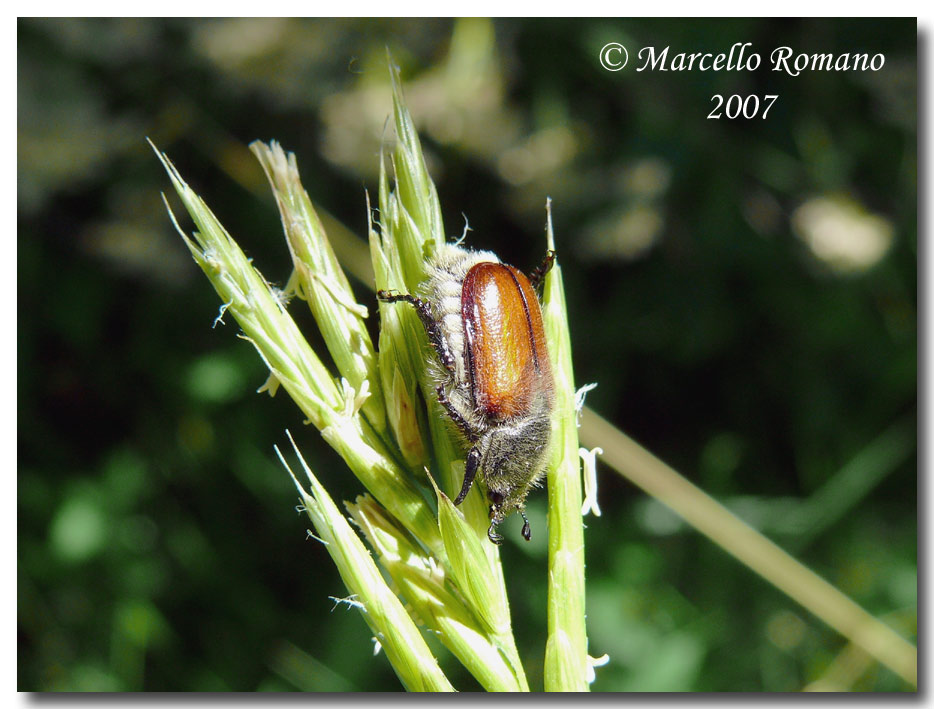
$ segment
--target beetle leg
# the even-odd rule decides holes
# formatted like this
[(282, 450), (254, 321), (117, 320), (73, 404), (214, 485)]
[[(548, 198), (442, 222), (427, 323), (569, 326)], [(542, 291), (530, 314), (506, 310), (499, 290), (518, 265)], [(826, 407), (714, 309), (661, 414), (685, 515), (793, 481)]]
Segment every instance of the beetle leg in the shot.
[(555, 251), (549, 249), (541, 264), (534, 269), (529, 275), (529, 280), (533, 288), (537, 288), (546, 274), (550, 271), (553, 266), (556, 256)]
[(443, 385), (439, 385), (436, 390), (439, 403), (444, 407), (449, 416), (471, 443), (476, 441), (477, 436), (468, 423), (451, 403), (445, 394)]
[(529, 520), (527, 518), (523, 509), (520, 508), (518, 511), (524, 521), (521, 533), (523, 537), (526, 541), (531, 541), (531, 532)]
[(480, 459), (480, 452), (478, 448), (474, 447), (468, 453), (466, 461), (464, 478), (461, 490), (454, 502), (455, 506), (459, 505), (466, 497), (472, 485), (479, 467)]
[(378, 299), (386, 303), (409, 302), (414, 308), (425, 329), (430, 343), (436, 351), (443, 366), (451, 373), (455, 373), (455, 360), (447, 341), (438, 322), (435, 318), (429, 303), (413, 295), (395, 293), (391, 291), (379, 290), (377, 294)]
[(488, 538), (493, 544), (500, 545), (504, 539), (503, 536), (496, 532), (496, 527), (500, 520), (497, 520), (499, 509), (500, 511), (501, 496), (494, 493), (490, 498), (494, 500), (489, 509), (489, 515), (491, 522), (487, 534)]

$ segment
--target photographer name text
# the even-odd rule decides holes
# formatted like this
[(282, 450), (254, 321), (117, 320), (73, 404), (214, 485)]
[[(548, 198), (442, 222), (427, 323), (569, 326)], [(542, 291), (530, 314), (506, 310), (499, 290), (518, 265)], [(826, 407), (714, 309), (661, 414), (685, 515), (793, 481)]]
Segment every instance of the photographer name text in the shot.
[[(737, 43), (726, 53), (675, 53), (669, 58), (670, 46), (659, 50), (652, 46), (643, 47), (637, 56), (642, 63), (635, 71), (755, 71), (761, 66), (762, 58), (759, 53), (749, 50), (751, 43)], [(811, 54), (796, 52), (790, 47), (782, 46), (773, 50), (769, 56), (769, 64), (772, 71), (783, 72), (791, 76), (797, 76), (806, 71), (879, 71), (885, 64), (884, 54), (852, 53), (833, 54), (829, 53), (817, 53)]]
[[(852, 52), (840, 53), (809, 53), (797, 51), (787, 46), (777, 47), (768, 54), (768, 63), (763, 67), (763, 56), (752, 48), (752, 42), (735, 42), (727, 52), (672, 52), (670, 47), (645, 46), (638, 51), (635, 72), (722, 72), (753, 72), (761, 67), (796, 77), (805, 72), (878, 72), (885, 65), (885, 56), (881, 53)], [(707, 118), (766, 118), (769, 109), (778, 97), (774, 94), (765, 95), (761, 101), (757, 95), (744, 96), (736, 95), (727, 97), (717, 94), (710, 98), (715, 105)], [(605, 70), (614, 72), (622, 70), (629, 62), (629, 53), (625, 46), (611, 41), (600, 50), (599, 61)]]

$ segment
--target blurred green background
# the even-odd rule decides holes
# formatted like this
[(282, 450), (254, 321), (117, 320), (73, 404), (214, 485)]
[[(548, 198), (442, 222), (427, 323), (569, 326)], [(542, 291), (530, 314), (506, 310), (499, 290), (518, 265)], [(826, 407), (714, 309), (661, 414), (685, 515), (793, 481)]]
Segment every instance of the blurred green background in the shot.
[[(211, 329), (220, 303), (171, 227), (159, 194), (171, 186), (144, 137), (164, 149), (270, 281), (285, 284), (290, 262), (266, 179), (245, 146), (254, 139), (275, 139), (297, 154), (305, 186), (325, 213), (334, 245), (352, 261), (366, 228), (365, 190), (375, 191), (379, 149), (390, 110), (386, 47), (399, 65), (452, 238), (470, 221), (469, 243), (526, 269), (542, 257), (545, 196), (553, 197), (555, 228), (568, 297), (578, 383), (598, 382), (587, 403), (908, 638), (917, 641), (917, 248), (916, 25), (914, 20), (71, 20), (18, 21), (18, 684), (20, 690), (396, 690), (400, 686), (357, 613), (328, 599), (347, 595), (325, 550), (306, 536), (294, 489), (271, 452), (289, 427), (334, 497), (351, 500), (361, 488), (286, 397), (257, 396), (265, 368), (231, 321)], [(612, 658), (591, 686), (598, 691), (786, 691), (821, 682), (841, 689), (899, 691), (909, 687), (610, 470), (600, 467), (601, 518), (586, 518), (590, 653)], [(764, 56), (783, 44), (803, 52), (883, 52), (886, 66), (880, 72), (635, 72), (637, 48), (722, 52), (746, 40)], [(545, 536), (523, 544), (511, 519), (503, 554), (519, 645), (532, 685), (540, 687), (545, 633)], [(707, 120), (716, 94), (779, 94), (767, 120)], [(630, 66), (617, 74), (601, 69), (596, 55), (611, 40), (629, 47)], [(441, 657), (457, 688), (478, 687), (446, 654)], [(529, 498), (533, 529), (544, 529), (545, 494)], [(291, 308), (314, 344), (320, 342), (302, 303)], [(365, 284), (354, 281), (361, 303), (375, 300)]]

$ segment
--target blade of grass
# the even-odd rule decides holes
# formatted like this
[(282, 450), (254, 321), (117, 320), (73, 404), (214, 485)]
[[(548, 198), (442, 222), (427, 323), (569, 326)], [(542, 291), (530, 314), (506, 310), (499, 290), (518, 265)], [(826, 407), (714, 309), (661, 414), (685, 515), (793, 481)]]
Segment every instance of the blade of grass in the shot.
[(390, 588), (364, 545), (312, 472), (289, 434), (289, 438), (309, 481), (311, 493), (307, 493), (295, 477), (278, 448), (276, 453), (291, 476), (298, 490), (305, 510), (335, 563), (346, 586), (355, 599), (353, 603), (358, 608), (383, 648), (399, 678), (409, 691), (454, 691), (403, 605)]
[[(378, 289), (404, 288), (410, 292), (416, 291), (426, 275), (425, 258), (446, 241), (436, 189), (427, 170), (414, 122), (405, 104), (398, 68), (390, 63), (393, 101), (393, 116), (397, 141), (392, 157), (396, 185), (391, 190), (385, 165), (381, 170), (379, 197), (380, 239), (370, 239), (376, 250), (374, 261)], [(427, 349), (424, 330), (413, 311), (405, 309), (398, 314), (404, 329), (396, 347), (383, 350), (383, 335), (380, 341), (380, 357), (384, 358), (394, 350), (399, 353), (407, 344), (410, 356), (397, 358), (392, 363), (380, 361), (385, 381), (389, 380), (389, 370), (396, 366), (403, 368), (417, 363), (416, 368), (406, 374), (406, 378), (417, 379), (428, 406), (427, 426), (432, 453), (431, 468), (446, 491), (456, 490), (463, 478), (464, 452), (452, 432), (435, 394), (435, 385), (423, 364)], [(486, 531), (489, 524), (487, 506), (479, 495), (471, 495), (458, 508), (473, 529), (472, 534), (483, 540), (480, 550), (489, 562), (475, 573), (484, 573), (497, 591), (488, 595), (486, 603), (498, 606), (488, 611), (505, 622), (495, 629), (494, 637), (515, 672), (519, 686), (524, 689), (528, 687), (512, 631), (508, 599), (498, 547), (486, 541)], [(397, 264), (392, 279), (381, 283), (382, 261)], [(391, 326), (391, 318), (384, 303), (381, 308), (382, 329)]]
[[(571, 349), (561, 268), (557, 261), (545, 279), (543, 316), (554, 371), (555, 397), (553, 458), (547, 476), (549, 514), (548, 639), (546, 645), (544, 678), (546, 691), (589, 691), (585, 615), (585, 589), (581, 478)], [(548, 249), (555, 250), (549, 198), (546, 205)]]

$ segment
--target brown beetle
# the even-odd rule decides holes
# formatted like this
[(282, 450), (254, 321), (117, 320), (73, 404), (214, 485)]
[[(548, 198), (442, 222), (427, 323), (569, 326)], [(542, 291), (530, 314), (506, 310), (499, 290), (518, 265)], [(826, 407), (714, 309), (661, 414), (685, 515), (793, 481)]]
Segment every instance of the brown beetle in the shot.
[(470, 251), (450, 244), (443, 246), (431, 262), (422, 297), (379, 290), (378, 299), (388, 303), (404, 301), (414, 306), (438, 358), (429, 360), (439, 403), (443, 406), (468, 445), (463, 485), (453, 504), (458, 505), (466, 497), (478, 472), (486, 485), (490, 506), (489, 540), (499, 545), (503, 538), (494, 530), (515, 508), (525, 520), (521, 535), (528, 541), (532, 535), (524, 510), (525, 498), (544, 473), (550, 438), (553, 403), (553, 381), (539, 302), (534, 289), (554, 263), (554, 252), (549, 252), (544, 262), (527, 277), (516, 268), (501, 263), (494, 253)]

